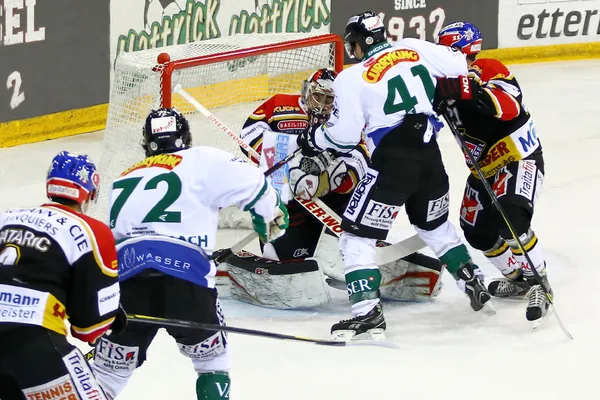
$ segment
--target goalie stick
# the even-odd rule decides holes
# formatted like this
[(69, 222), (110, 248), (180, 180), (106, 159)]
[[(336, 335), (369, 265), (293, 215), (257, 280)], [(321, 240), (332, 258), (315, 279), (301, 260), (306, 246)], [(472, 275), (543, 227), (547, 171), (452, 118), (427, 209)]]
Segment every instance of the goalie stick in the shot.
[[(285, 334), (267, 331), (258, 330), (222, 325), (206, 323), (201, 323), (183, 320), (162, 318), (135, 314), (127, 314), (128, 323), (132, 322), (135, 323), (193, 329), (197, 330), (216, 331), (220, 331), (252, 336), (282, 340), (286, 340), (310, 343), (319, 345), (336, 347), (353, 346), (373, 346), (391, 348), (396, 348), (400, 347), (394, 342), (386, 340), (368, 340), (342, 341), (328, 340)], [(90, 360), (94, 357), (95, 349), (93, 349), (84, 355), (86, 360)]]
[[(259, 161), (260, 155), (250, 146), (246, 143), (232, 130), (201, 104), (192, 96), (184, 90), (180, 84), (175, 84), (173, 91), (183, 97), (199, 111), (203, 115), (247, 152), (249, 157), (253, 157)], [(376, 248), (376, 258), (378, 265), (389, 263), (411, 254), (427, 246), (417, 235), (413, 236), (402, 241), (389, 246)], [(321, 200), (317, 198), (312, 200), (306, 200), (296, 199), (299, 204), (326, 226), (337, 236), (339, 237), (343, 231), (341, 228), (341, 218)], [(277, 165), (281, 166), (289, 161), (299, 154), (299, 149), (298, 149), (279, 162)], [(264, 173), (270, 173), (274, 171), (275, 165)]]
[(474, 167), (486, 191), (492, 202), (500, 214), (523, 255), (530, 266), (536, 280), (544, 291), (550, 305), (554, 309), (554, 314), (560, 327), (566, 336), (572, 341), (573, 337), (563, 324), (556, 310), (552, 296), (535, 267), (529, 255), (516, 232), (505, 211), (487, 180), (477, 160), (470, 149), (467, 145), (463, 136), (458, 130), (454, 122), (445, 111), (443, 116), (453, 134), (457, 139), (462, 151), (466, 154), (473, 167)]

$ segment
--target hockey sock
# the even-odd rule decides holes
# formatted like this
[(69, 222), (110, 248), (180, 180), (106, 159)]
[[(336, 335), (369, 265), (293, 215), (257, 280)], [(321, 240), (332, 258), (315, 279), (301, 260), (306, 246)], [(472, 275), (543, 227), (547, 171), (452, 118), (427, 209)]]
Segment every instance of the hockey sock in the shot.
[[(440, 261), (445, 264), (448, 271), (454, 276), (459, 268), (465, 264), (472, 263), (471, 257), (465, 245), (462, 244), (458, 246), (451, 249), (439, 257)], [(473, 269), (477, 269), (477, 265), (473, 265)]]
[(210, 373), (203, 373), (198, 376), (196, 383), (197, 400), (209, 400), (230, 399), (230, 387), (231, 383), (227, 372), (212, 372)]
[(503, 239), (492, 248), (483, 252), (490, 262), (505, 276), (510, 279), (514, 278), (518, 275), (519, 267), (520, 267), (509, 248), (508, 244)]
[(349, 298), (352, 305), (352, 311), (353, 315), (357, 316), (366, 314), (379, 303), (379, 289), (381, 281), (381, 273), (377, 266), (365, 267), (345, 274), (345, 276)]
[[(531, 231), (528, 232), (520, 237), (521, 242), (529, 257), (533, 263), (539, 275), (544, 276), (546, 272), (543, 250), (536, 235)], [(506, 240), (518, 264), (522, 269), (525, 276), (528, 280), (534, 280), (534, 275), (525, 256), (514, 239)]]

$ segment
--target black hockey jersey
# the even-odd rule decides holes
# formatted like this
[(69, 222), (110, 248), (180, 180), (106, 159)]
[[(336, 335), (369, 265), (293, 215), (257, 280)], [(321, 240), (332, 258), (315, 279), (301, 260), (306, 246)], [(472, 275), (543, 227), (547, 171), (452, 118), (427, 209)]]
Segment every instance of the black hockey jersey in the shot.
[[(504, 64), (497, 60), (481, 58), (475, 61), (470, 68), (471, 86), (474, 90), (474, 99), (469, 101), (457, 101), (454, 110), (454, 119), (457, 126), (462, 133), (468, 146), (477, 160), (486, 177), (492, 176), (508, 163), (518, 161), (531, 155), (542, 151), (533, 120), (522, 102), (523, 95), (516, 79)], [(478, 175), (467, 158), (467, 163), (473, 174)]]
[(10, 210), (0, 215), (0, 330), (10, 329), (13, 324), (38, 325), (66, 336), (65, 319), (69, 320), (73, 337), (92, 343), (111, 326), (118, 308), (120, 296), (115, 242), (109, 227), (99, 221), (58, 204), (46, 204), (39, 207)]

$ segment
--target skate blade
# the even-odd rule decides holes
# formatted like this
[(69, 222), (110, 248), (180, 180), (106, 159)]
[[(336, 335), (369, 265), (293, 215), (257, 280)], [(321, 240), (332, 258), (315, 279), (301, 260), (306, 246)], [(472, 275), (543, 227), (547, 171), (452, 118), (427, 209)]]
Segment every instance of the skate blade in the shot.
[(551, 314), (552, 314), (553, 310), (551, 307), (546, 313), (546, 314), (539, 319), (533, 321), (529, 321), (533, 330), (535, 331), (536, 330), (546, 321)]
[(485, 315), (490, 316), (492, 316), (496, 314), (496, 310), (495, 309), (491, 303), (491, 300), (488, 300), (479, 311)]
[(384, 330), (379, 328), (375, 328), (367, 331), (363, 333), (357, 335), (356, 331), (350, 330), (340, 330), (332, 332), (332, 340), (337, 341), (346, 341), (344, 342), (357, 341), (368, 340), (383, 341), (387, 340)]

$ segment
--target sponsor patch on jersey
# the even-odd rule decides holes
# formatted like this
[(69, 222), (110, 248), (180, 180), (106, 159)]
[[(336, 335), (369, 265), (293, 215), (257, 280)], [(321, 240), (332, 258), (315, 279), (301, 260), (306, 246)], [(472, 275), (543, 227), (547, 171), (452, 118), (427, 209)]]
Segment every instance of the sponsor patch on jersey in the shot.
[(103, 316), (118, 309), (120, 294), (120, 287), (118, 282), (106, 287), (101, 289), (97, 292), (98, 310), (100, 316)]
[(428, 204), (428, 209), (426, 221), (428, 222), (433, 221), (439, 218), (448, 213), (449, 207), (449, 192), (439, 198), (434, 200), (430, 200)]
[[(478, 160), (486, 147), (486, 143), (478, 140), (467, 135), (463, 132), (463, 136), (468, 149), (469, 149), (476, 160)], [(472, 164), (467, 154), (463, 154), (468, 165), (472, 165)]]
[(139, 352), (139, 347), (135, 346), (124, 346), (113, 343), (104, 338), (101, 338), (98, 343), (95, 350), (94, 361), (95, 364), (100, 365), (108, 369), (116, 371), (127, 371), (131, 372), (136, 370)]
[(41, 385), (24, 389), (23, 392), (28, 400), (79, 400), (79, 397), (76, 392), (74, 385), (69, 375), (65, 375)]
[(368, 83), (376, 83), (380, 81), (388, 70), (399, 63), (408, 61), (413, 62), (419, 61), (420, 57), (418, 53), (412, 50), (404, 49), (398, 49), (387, 53), (386, 53), (376, 58), (366, 71), (363, 72), (363, 79)]
[(284, 106), (275, 106), (273, 109), (273, 114), (282, 113), (288, 113), (292, 112), (293, 113), (297, 113), (301, 112), (301, 108), (298, 106), (290, 106), (286, 105)]
[(298, 130), (302, 130), (306, 129), (307, 126), (308, 128), (308, 121), (304, 120), (286, 120), (282, 121), (277, 122), (277, 128), (279, 131)]
[(0, 323), (15, 323), (42, 326), (48, 329), (61, 334), (66, 335), (66, 331), (64, 320), (67, 316), (65, 306), (51, 294), (32, 289), (0, 284)]
[(122, 177), (136, 170), (144, 168), (157, 167), (166, 169), (171, 170), (181, 163), (182, 159), (181, 155), (173, 154), (161, 154), (159, 155), (151, 156), (136, 164), (135, 164), (121, 174)]

